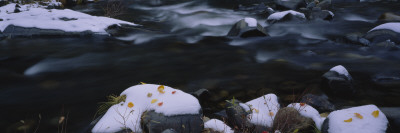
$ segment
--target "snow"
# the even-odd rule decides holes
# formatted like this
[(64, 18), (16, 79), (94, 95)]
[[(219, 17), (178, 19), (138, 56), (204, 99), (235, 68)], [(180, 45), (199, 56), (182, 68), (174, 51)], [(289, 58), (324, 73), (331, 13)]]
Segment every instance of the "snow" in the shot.
[(252, 113), (247, 116), (247, 119), (252, 123), (256, 125), (260, 125), (264, 126), (266, 125), (272, 128), (273, 120), (280, 107), (277, 97), (275, 94), (268, 94), (266, 95), (265, 95), (256, 99), (254, 99), (246, 103), (246, 105), (241, 104), (242, 107), (247, 105), (248, 107), (243, 109), (247, 110), (245, 111), (250, 111), (251, 108), (252, 112)]
[(321, 117), (319, 113), (316, 109), (311, 106), (304, 103), (293, 103), (291, 104), (290, 104), (286, 107), (290, 107), (294, 108), (299, 111), (300, 114), (305, 117), (310, 118), (315, 122), (316, 126), (320, 131), (321, 129), (321, 127), (325, 119), (326, 118)]
[(400, 22), (390, 22), (392, 23), (388, 23), (382, 24), (370, 30), (369, 32), (376, 30), (379, 30), (384, 29), (391, 30), (395, 32), (400, 33)]
[(347, 77), (351, 76), (350, 75), (346, 69), (346, 68), (341, 65), (338, 65), (330, 69), (330, 71), (334, 71), (342, 75), (345, 75)]
[[(384, 112), (380, 111), (378, 107), (374, 105), (365, 105), (363, 106), (356, 107), (340, 110), (338, 110), (333, 112), (328, 116), (329, 120), (329, 127), (328, 132), (331, 133), (385, 133), (387, 127), (388, 121), (386, 117), (383, 113)], [(371, 114), (375, 111), (379, 111), (379, 116), (375, 117)], [(355, 112), (361, 115), (362, 119), (358, 117), (355, 116)], [(345, 120), (349, 120), (351, 118), (351, 122), (345, 122)]]
[[(126, 94), (126, 98), (125, 102), (122, 102), (111, 107), (94, 127), (91, 132), (115, 132), (120, 130), (123, 128), (128, 128), (135, 132), (140, 132), (140, 118), (143, 112), (153, 110), (158, 113), (162, 113), (166, 116), (170, 116), (186, 114), (199, 114), (201, 107), (197, 99), (191, 95), (179, 90), (166, 86), (164, 88), (163, 93), (157, 89), (161, 86), (160, 85), (150, 84), (146, 84), (140, 85), (133, 86), (127, 89), (121, 93), (121, 96)], [(127, 107), (130, 102), (132, 102), (134, 106), (131, 108)]]
[(212, 119), (204, 123), (204, 128), (209, 128), (214, 130), (215, 131), (226, 133), (234, 133), (234, 131), (228, 126), (223, 122), (220, 120), (216, 119)]
[[(37, 4), (25, 5), (21, 5), (21, 12), (17, 13), (13, 13), (16, 4), (12, 3), (7, 5), (0, 8), (0, 18), (4, 20), (0, 22), (0, 31), (4, 31), (8, 25), (12, 25), (24, 27), (33, 27), (43, 29), (49, 29), (60, 30), (68, 32), (76, 32), (91, 31), (97, 34), (108, 34), (105, 30), (108, 26), (116, 24), (123, 24), (134, 25), (136, 24), (124, 21), (105, 17), (92, 16), (87, 14), (75, 11), (68, 9), (61, 10), (55, 9), (43, 9), (46, 8)], [(66, 21), (61, 19), (70, 19)]]
[(245, 19), (244, 19), (246, 23), (247, 23), (249, 27), (257, 27), (257, 20), (253, 18), (246, 17)]
[(305, 18), (305, 15), (302, 13), (296, 11), (290, 10), (287, 11), (277, 12), (270, 15), (267, 19), (268, 20), (279, 20), (285, 16), (286, 15), (290, 13), (291, 14), (295, 16), (299, 16), (300, 17)]

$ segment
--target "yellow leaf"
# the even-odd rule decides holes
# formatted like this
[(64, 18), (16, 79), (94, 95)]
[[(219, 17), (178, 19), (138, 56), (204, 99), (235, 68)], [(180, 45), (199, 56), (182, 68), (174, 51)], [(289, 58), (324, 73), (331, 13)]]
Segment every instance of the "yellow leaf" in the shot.
[(164, 89), (164, 85), (160, 85), (158, 88), (158, 91), (163, 94), (165, 93)]
[(363, 116), (362, 115), (358, 113), (354, 113), (357, 118), (362, 119), (363, 119)]
[(152, 93), (148, 93), (147, 96), (148, 97), (152, 97)]
[(344, 120), (344, 122), (352, 122), (352, 118), (351, 118), (347, 120)]
[(154, 103), (158, 101), (157, 99), (152, 99), (151, 103), (153, 104)]
[(134, 107), (134, 105), (131, 101), (130, 103), (129, 101), (128, 106), (130, 108)]
[(269, 116), (274, 116), (274, 113), (273, 112), (269, 112)]
[(376, 119), (379, 115), (379, 110), (375, 110), (377, 111), (373, 111), (372, 114)]
[(147, 83), (141, 82), (140, 83), (140, 84), (145, 85)]
[(253, 110), (257, 113), (259, 113), (259, 110), (254, 108)]
[(298, 133), (299, 129), (296, 129), (292, 132), (294, 133)]

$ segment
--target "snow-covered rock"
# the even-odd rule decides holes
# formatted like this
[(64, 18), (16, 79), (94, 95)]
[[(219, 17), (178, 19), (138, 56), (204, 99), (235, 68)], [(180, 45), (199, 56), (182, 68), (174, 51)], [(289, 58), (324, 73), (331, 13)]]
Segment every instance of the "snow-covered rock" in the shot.
[(257, 20), (253, 18), (247, 17), (244, 19), (246, 23), (247, 23), (249, 27), (256, 27), (257, 25)]
[(327, 122), (324, 123), (322, 130), (323, 133), (385, 133), (388, 125), (388, 121), (385, 115), (377, 106), (373, 105), (363, 105), (365, 106), (360, 106), (346, 109), (338, 110), (330, 113), (328, 116)]
[(210, 120), (204, 123), (204, 127), (205, 129), (208, 128), (213, 130), (216, 131), (223, 133), (234, 133), (234, 131), (228, 126), (223, 122), (221, 120), (215, 119), (210, 119)]
[(290, 104), (286, 107), (291, 107), (296, 109), (301, 115), (305, 117), (310, 118), (315, 122), (316, 127), (320, 130), (321, 130), (321, 127), (325, 119), (326, 118), (321, 117), (318, 111), (311, 106), (304, 103), (293, 103), (291, 104)]
[(351, 76), (346, 69), (346, 68), (341, 65), (339, 65), (332, 68), (322, 76), (322, 90), (323, 90), (329, 95), (333, 95), (337, 97), (349, 98), (349, 96), (354, 95), (356, 91), (353, 85), (353, 80)]
[(22, 12), (17, 13), (13, 13), (16, 4), (12, 3), (7, 5), (0, 8), (0, 17), (3, 21), (0, 22), (0, 31), (3, 32), (9, 26), (14, 26), (28, 28), (36, 28), (46, 30), (58, 30), (66, 32), (81, 32), (88, 31), (92, 32), (96, 34), (103, 34), (107, 35), (106, 28), (112, 25), (126, 24), (129, 25), (136, 25), (133, 23), (129, 22), (106, 17), (93, 16), (83, 13), (75, 11), (68, 9), (61, 10), (55, 9), (45, 9), (45, 7), (37, 4), (23, 5), (18, 9)]
[(119, 131), (124, 128), (128, 128), (135, 132), (138, 131), (138, 132), (142, 130), (140, 127), (140, 122), (143, 112), (148, 111), (153, 111), (157, 113), (163, 114), (165, 116), (172, 116), (189, 114), (190, 115), (199, 114), (201, 110), (201, 107), (197, 99), (191, 95), (179, 90), (166, 86), (151, 84), (146, 84), (140, 85), (133, 86), (127, 89), (121, 93), (121, 96), (126, 94), (126, 101), (112, 106), (98, 122), (91, 131), (94, 132), (114, 132)]
[(377, 30), (381, 30), (384, 29), (391, 30), (395, 32), (400, 33), (400, 22), (390, 22), (392, 23), (388, 23), (382, 24), (370, 30), (369, 32)]
[(373, 43), (371, 44), (375, 44), (383, 42), (392, 42), (396, 44), (400, 44), (400, 22), (392, 22), (388, 23), (382, 24), (374, 28), (367, 32), (366, 36), (364, 37)]
[(256, 19), (247, 17), (243, 19), (242, 19), (233, 25), (229, 32), (228, 32), (227, 36), (239, 36), (243, 38), (250, 37), (254, 37), (269, 36), (268, 34), (260, 24), (258, 24)]
[(247, 111), (252, 112), (247, 117), (248, 120), (252, 123), (256, 125), (261, 125), (265, 126), (272, 127), (273, 121), (274, 118), (280, 107), (280, 104), (278, 103), (278, 99), (276, 95), (274, 94), (268, 94), (266, 95), (265, 95), (256, 99), (254, 99), (248, 102), (245, 103), (247, 104), (241, 104), (242, 108), (243, 108)]
[(306, 18), (304, 14), (296, 11), (290, 10), (286, 11), (278, 12), (272, 14), (267, 18), (267, 22), (270, 23), (280, 22), (287, 21), (301, 20), (305, 20)]

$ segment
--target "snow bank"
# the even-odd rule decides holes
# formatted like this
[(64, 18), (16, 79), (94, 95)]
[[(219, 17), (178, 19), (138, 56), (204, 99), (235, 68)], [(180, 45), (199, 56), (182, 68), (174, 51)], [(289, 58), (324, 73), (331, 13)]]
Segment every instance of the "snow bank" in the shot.
[(385, 115), (379, 109), (379, 108), (374, 105), (364, 105), (366, 106), (362, 106), (345, 109), (332, 112), (328, 117), (329, 119), (329, 127), (328, 132), (331, 133), (385, 133), (387, 127), (388, 121)]
[(348, 76), (350, 75), (346, 69), (346, 68), (341, 65), (338, 65), (330, 69), (330, 71), (334, 71), (342, 75), (345, 75), (346, 77), (350, 77)]
[(376, 30), (379, 30), (384, 29), (391, 30), (395, 32), (400, 33), (400, 22), (390, 22), (392, 23), (388, 23), (382, 24), (370, 30), (369, 32)]
[(249, 27), (257, 27), (257, 20), (253, 18), (246, 17), (245, 19), (244, 19), (246, 23), (247, 23)]
[(292, 15), (301, 17), (305, 19), (305, 15), (302, 13), (296, 11), (290, 10), (287, 11), (277, 12), (270, 15), (267, 19), (268, 20), (278, 20), (282, 19), (285, 15), (289, 14), (293, 14)]
[(305, 117), (310, 118), (315, 122), (316, 126), (320, 131), (321, 129), (321, 127), (325, 118), (321, 117), (319, 113), (316, 109), (311, 106), (304, 103), (294, 103), (290, 104), (286, 107), (290, 107), (294, 108), (299, 111), (300, 114)]
[(268, 94), (250, 101), (245, 104), (239, 104), (247, 111), (252, 111), (252, 113), (247, 116), (247, 119), (252, 123), (256, 125), (266, 126), (265, 125), (272, 127), (273, 121), (273, 120), (280, 107), (277, 97), (275, 94)]
[(136, 24), (120, 20), (104, 17), (93, 16), (83, 13), (67, 9), (62, 10), (54, 9), (43, 9), (46, 8), (37, 4), (25, 5), (21, 5), (21, 12), (17, 13), (14, 13), (15, 6), (16, 4), (12, 3), (7, 5), (0, 8), (0, 18), (4, 20), (0, 22), (0, 31), (4, 31), (7, 26), (12, 25), (16, 26), (25, 27), (45, 29), (49, 29), (60, 30), (68, 32), (76, 32), (91, 31), (98, 34), (108, 34), (105, 30), (108, 26), (116, 24), (122, 24), (134, 25)]
[(215, 131), (221, 132), (224, 133), (234, 133), (234, 131), (228, 126), (223, 122), (217, 119), (212, 119), (210, 120), (205, 123), (204, 124), (204, 128), (209, 128), (214, 130)]
[(158, 113), (161, 113), (167, 116), (179, 115), (186, 114), (199, 114), (201, 107), (197, 99), (191, 95), (179, 90), (166, 86), (151, 84), (145, 84), (143, 85), (139, 85), (133, 86), (127, 89), (121, 93), (121, 96), (126, 94), (126, 98), (125, 102), (122, 102), (111, 107), (94, 127), (91, 132), (115, 132), (120, 130), (123, 128), (128, 128), (135, 132), (141, 132), (140, 123), (140, 118), (143, 112), (153, 110)]

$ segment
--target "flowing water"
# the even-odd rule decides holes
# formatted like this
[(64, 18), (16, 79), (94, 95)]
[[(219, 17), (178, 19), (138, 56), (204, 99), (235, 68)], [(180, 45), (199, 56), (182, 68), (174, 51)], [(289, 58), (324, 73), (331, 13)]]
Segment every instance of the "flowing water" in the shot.
[[(399, 3), (358, 3), (339, 5), (334, 5), (335, 18), (331, 21), (286, 22), (270, 25), (265, 23), (266, 17), (249, 12), (233, 10), (232, 6), (227, 5), (223, 6), (200, 1), (137, 0), (128, 2), (125, 14), (117, 18), (140, 24), (139, 30), (129, 31), (117, 37), (37, 38), (13, 38), (0, 40), (0, 128), (12, 132), (20, 125), (22, 119), (36, 128), (39, 113), (42, 118), (38, 132), (53, 132), (60, 130), (59, 117), (68, 115), (68, 132), (83, 132), (93, 119), (99, 102), (106, 101), (106, 96), (120, 93), (125, 89), (140, 82), (163, 84), (189, 92), (204, 88), (216, 95), (212, 99), (216, 103), (203, 107), (206, 115), (219, 111), (224, 100), (234, 97), (243, 101), (258, 97), (266, 93), (275, 93), (287, 102), (294, 90), (301, 92), (318, 88), (321, 76), (333, 66), (342, 65), (347, 68), (355, 81), (355, 85), (358, 90), (357, 94), (349, 100), (338, 102), (337, 106), (347, 106), (367, 104), (371, 103), (380, 106), (393, 107), (400, 106), (400, 51), (398, 47), (366, 47), (342, 41), (345, 34), (355, 32), (365, 33), (379, 24), (376, 19), (384, 12), (398, 12)], [(233, 24), (245, 17), (255, 17), (272, 37), (250, 38), (225, 37)], [(72, 7), (72, 9), (94, 15), (102, 15), (101, 2)]]

